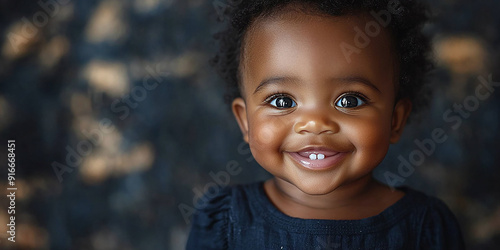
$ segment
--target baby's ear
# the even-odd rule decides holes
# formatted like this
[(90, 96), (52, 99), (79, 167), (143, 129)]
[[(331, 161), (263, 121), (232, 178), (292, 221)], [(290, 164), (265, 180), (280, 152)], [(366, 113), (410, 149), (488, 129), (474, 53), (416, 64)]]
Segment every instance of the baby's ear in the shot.
[(392, 117), (391, 134), (390, 139), (390, 143), (394, 143), (398, 142), (402, 134), (403, 130), (412, 108), (412, 104), (410, 100), (407, 98), (403, 98), (398, 101), (395, 106)]
[(237, 98), (233, 100), (232, 105), (232, 110), (234, 115), (243, 134), (243, 138), (248, 144), (248, 124), (246, 106), (245, 101), (241, 98)]

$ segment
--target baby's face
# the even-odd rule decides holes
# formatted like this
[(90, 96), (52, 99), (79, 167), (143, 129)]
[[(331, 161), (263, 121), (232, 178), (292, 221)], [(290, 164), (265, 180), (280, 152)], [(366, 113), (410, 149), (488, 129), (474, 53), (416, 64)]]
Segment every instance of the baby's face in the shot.
[(369, 16), (318, 17), (295, 13), (298, 19), (284, 17), (278, 20), (266, 20), (256, 23), (256, 28), (248, 34), (244, 57), (242, 97), (233, 101), (233, 110), (244, 135), (257, 162), (277, 178), (289, 182), (307, 194), (326, 194), (341, 186), (365, 178), (383, 159), (390, 144), (398, 140), (411, 107), (408, 101), (402, 100), (395, 103), (395, 61), (387, 31), (382, 30), (378, 36), (372, 37), (368, 47), (360, 48), (360, 54), (353, 53), (348, 61), (341, 47), (342, 42), (355, 46), (356, 26), (364, 30), (367, 21), (371, 21)]

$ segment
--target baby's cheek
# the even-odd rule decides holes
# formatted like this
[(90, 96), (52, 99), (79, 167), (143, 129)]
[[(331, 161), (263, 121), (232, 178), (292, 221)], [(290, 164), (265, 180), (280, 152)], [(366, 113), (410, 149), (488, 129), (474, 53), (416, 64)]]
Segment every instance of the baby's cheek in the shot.
[(273, 135), (275, 131), (275, 130), (273, 127), (269, 126), (265, 126), (260, 129), (261, 130), (256, 131), (256, 143), (262, 146), (266, 146), (267, 145), (272, 144), (273, 140)]
[(382, 161), (386, 154), (389, 146), (389, 131), (383, 126), (379, 126), (381, 125), (376, 123), (372, 123), (371, 122), (372, 126), (364, 126), (364, 124), (358, 127), (357, 133), (351, 133), (351, 141), (356, 148), (357, 153), (356, 156), (357, 166), (364, 168), (368, 167), (369, 168), (377, 166), (380, 161)]
[(286, 133), (285, 124), (279, 119), (272, 119), (265, 119), (257, 121), (250, 127), (250, 131), (249, 136), (251, 146), (257, 149), (268, 150), (272, 150), (280, 147)]
[(285, 123), (275, 117), (263, 117), (263, 119), (257, 120), (250, 124), (249, 139), (250, 148), (255, 159), (259, 164), (261, 166), (272, 174), (278, 174), (277, 170), (282, 164), (283, 155), (281, 149), (284, 141), (289, 131)]

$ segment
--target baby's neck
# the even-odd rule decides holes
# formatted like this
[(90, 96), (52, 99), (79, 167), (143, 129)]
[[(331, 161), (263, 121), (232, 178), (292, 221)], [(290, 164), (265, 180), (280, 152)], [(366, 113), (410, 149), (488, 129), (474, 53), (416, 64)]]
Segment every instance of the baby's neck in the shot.
[(330, 193), (322, 195), (310, 195), (303, 192), (293, 185), (283, 180), (276, 178), (270, 179), (264, 183), (264, 188), (268, 197), (275, 206), (282, 212), (289, 216), (298, 218), (309, 219), (351, 220), (362, 219), (377, 215), (403, 197), (404, 193), (398, 190), (394, 190), (376, 181), (369, 175), (364, 178), (353, 183), (338, 188)]

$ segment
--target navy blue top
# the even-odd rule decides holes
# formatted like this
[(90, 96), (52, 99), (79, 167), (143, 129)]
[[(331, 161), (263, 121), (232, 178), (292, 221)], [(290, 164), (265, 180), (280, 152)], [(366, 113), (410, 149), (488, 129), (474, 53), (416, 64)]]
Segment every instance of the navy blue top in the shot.
[(193, 222), (186, 249), (279, 249), (423, 249), (452, 249), (456, 250), (465, 249), (461, 233), (456, 218), (442, 201), (419, 192), (408, 188), (399, 188), (407, 194), (394, 204), (375, 216), (358, 220), (331, 220), (303, 219), (291, 217), (279, 211), (266, 196), (262, 182), (225, 188), (217, 195), (207, 200), (203, 207), (193, 216)]

